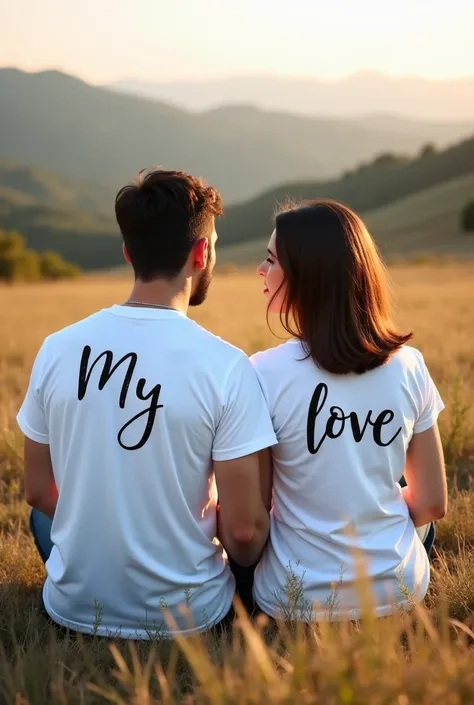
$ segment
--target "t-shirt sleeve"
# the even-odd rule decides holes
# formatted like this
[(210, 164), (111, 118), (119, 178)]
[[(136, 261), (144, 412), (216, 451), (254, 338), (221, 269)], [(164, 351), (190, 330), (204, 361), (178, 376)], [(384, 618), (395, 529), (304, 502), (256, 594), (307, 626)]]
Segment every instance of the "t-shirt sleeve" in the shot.
[(420, 352), (419, 357), (418, 373), (421, 396), (421, 404), (418, 413), (418, 417), (414, 426), (414, 434), (420, 433), (429, 429), (436, 423), (439, 415), (445, 406), (427, 368), (423, 357)]
[(248, 358), (242, 356), (231, 370), (225, 387), (223, 403), (223, 409), (214, 440), (212, 456), (214, 461), (223, 461), (235, 459), (272, 446), (277, 443), (268, 409), (256, 375)]
[(47, 445), (49, 442), (49, 432), (47, 418), (43, 401), (44, 387), (45, 347), (45, 342), (38, 353), (33, 366), (26, 395), (17, 416), (17, 423), (24, 435), (33, 441)]

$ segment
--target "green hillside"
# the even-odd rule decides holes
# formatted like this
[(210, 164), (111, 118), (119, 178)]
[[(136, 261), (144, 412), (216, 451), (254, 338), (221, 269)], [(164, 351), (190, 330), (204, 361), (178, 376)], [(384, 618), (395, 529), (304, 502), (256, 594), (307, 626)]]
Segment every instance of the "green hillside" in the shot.
[(220, 227), (221, 243), (227, 245), (260, 238), (266, 235), (271, 227), (273, 214), (277, 205), (291, 198), (296, 199), (327, 197), (342, 201), (359, 212), (364, 213), (384, 206), (402, 199), (408, 196), (460, 177), (474, 174), (474, 137), (442, 152), (430, 152), (412, 161), (390, 155), (381, 155), (371, 163), (354, 170), (338, 180), (322, 182), (312, 182), (290, 183), (268, 192), (249, 202), (228, 209)]
[(25, 165), (12, 160), (3, 159), (0, 153), (0, 197), (5, 202), (10, 202), (17, 205), (38, 204), (55, 208), (64, 208), (102, 213), (111, 212), (111, 205), (113, 201), (113, 191), (104, 186), (88, 182), (73, 181), (43, 168)]
[(106, 188), (84, 183), (69, 181), (45, 169), (20, 165), (9, 161), (0, 161), (0, 229), (19, 231), (26, 239), (28, 246), (39, 251), (56, 250), (68, 260), (85, 268), (109, 266), (111, 262), (118, 264), (121, 260), (120, 246), (117, 240), (118, 229), (111, 214), (113, 198)]
[[(383, 254), (387, 256), (423, 254), (445, 254), (474, 256), (474, 237), (459, 232), (460, 212), (465, 204), (474, 197), (474, 172), (468, 176), (459, 178), (425, 190), (384, 207), (364, 213), (364, 219), (371, 233), (375, 238)], [(221, 247), (218, 254), (220, 264), (257, 265), (265, 256), (269, 236), (272, 225), (264, 237), (234, 245)]]
[[(438, 129), (435, 123), (426, 127), (426, 137), (421, 133), (422, 123), (402, 129), (371, 122), (309, 118), (239, 106), (202, 113), (194, 113), (165, 104), (115, 93), (107, 89), (91, 86), (70, 76), (53, 71), (31, 74), (12, 69), (0, 70), (0, 91), (2, 106), (0, 124), (0, 156), (28, 164), (40, 164), (68, 179), (104, 184), (112, 193), (141, 168), (161, 164), (169, 168), (181, 168), (204, 177), (219, 188), (228, 202), (237, 202), (284, 181), (306, 178), (327, 178), (385, 151), (413, 154), (427, 141), (437, 141)], [(460, 137), (466, 134), (466, 125), (449, 127)], [(439, 125), (439, 141), (445, 143), (446, 126)]]
[(71, 211), (51, 208), (34, 204), (13, 207), (11, 201), (6, 205), (0, 192), (0, 229), (19, 232), (25, 239), (28, 246), (40, 252), (52, 250), (62, 255), (66, 260), (87, 270), (115, 266), (122, 262), (122, 256), (117, 225), (106, 217), (81, 211)]

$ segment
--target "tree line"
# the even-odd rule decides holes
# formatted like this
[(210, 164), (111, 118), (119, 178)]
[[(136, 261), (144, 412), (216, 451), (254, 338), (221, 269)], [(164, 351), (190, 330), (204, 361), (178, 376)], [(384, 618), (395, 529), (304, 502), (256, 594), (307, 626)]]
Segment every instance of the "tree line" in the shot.
[(474, 200), (473, 200), (467, 204), (463, 210), (461, 218), (461, 227), (464, 232), (470, 233), (474, 232)]
[(26, 247), (24, 238), (18, 232), (0, 230), (0, 281), (11, 283), (22, 281), (58, 280), (75, 278), (81, 275), (80, 268), (64, 260), (61, 255), (53, 251), (48, 251), (41, 253)]

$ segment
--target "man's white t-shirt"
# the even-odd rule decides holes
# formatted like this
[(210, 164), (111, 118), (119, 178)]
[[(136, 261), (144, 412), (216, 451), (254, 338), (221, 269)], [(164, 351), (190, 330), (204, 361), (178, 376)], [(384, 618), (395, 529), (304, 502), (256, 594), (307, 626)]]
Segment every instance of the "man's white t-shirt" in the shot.
[(211, 460), (227, 461), (273, 445), (276, 441), (268, 411), (255, 373), (246, 354), (203, 329), (178, 311), (116, 306), (101, 311), (47, 338), (36, 358), (27, 394), (18, 416), (19, 427), (31, 440), (49, 445), (59, 497), (50, 535), (54, 546), (46, 566), (48, 576), (42, 593), (46, 610), (54, 621), (80, 632), (144, 639), (157, 634), (172, 635), (163, 616), (168, 610), (182, 632), (201, 631), (224, 619), (231, 606), (236, 586), (220, 546), (213, 542), (216, 530), (216, 492)]
[[(309, 613), (314, 620), (355, 618), (359, 615), (360, 595), (354, 584), (356, 572), (355, 552), (362, 552), (366, 573), (371, 578), (374, 606), (379, 616), (391, 613), (394, 604), (403, 605), (407, 600), (407, 591), (416, 599), (422, 599), (427, 591), (430, 572), (428, 559), (401, 494), (400, 481), (405, 467), (407, 447), (413, 434), (422, 432), (434, 425), (444, 405), (427, 370), (421, 352), (405, 346), (383, 366), (362, 375), (335, 375), (318, 368), (305, 354), (299, 341), (291, 341), (251, 357), (269, 407), (279, 444), (273, 449), (274, 474), (271, 537), (255, 575), (254, 595), (259, 607), (270, 616), (281, 616), (283, 606), (297, 618), (307, 621)], [(304, 594), (288, 599), (288, 588), (295, 587), (295, 579), (304, 589)]]

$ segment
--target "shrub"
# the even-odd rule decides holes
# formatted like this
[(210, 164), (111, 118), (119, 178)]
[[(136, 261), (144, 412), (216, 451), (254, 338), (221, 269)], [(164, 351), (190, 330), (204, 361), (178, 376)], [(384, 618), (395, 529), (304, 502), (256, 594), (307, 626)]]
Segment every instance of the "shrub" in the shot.
[(39, 263), (41, 275), (42, 278), (48, 280), (57, 280), (67, 278), (74, 278), (80, 275), (80, 271), (78, 267), (64, 261), (60, 255), (54, 252), (46, 252), (39, 255)]
[(474, 200), (467, 204), (463, 210), (461, 218), (461, 227), (464, 232), (473, 233), (474, 231)]
[(0, 230), (0, 279), (11, 284), (17, 281), (36, 281), (41, 279), (56, 280), (80, 276), (80, 269), (74, 265), (64, 261), (60, 255), (54, 252), (47, 252), (40, 254), (33, 250), (25, 248), (25, 242), (21, 235), (15, 232), (5, 232)]
[(38, 254), (35, 250), (27, 249), (16, 258), (15, 265), (15, 279), (23, 281), (36, 281), (41, 279), (41, 275), (40, 264)]
[(421, 149), (419, 153), (419, 158), (424, 159), (422, 158), (430, 157), (436, 154), (437, 153), (436, 146), (432, 143), (426, 143)]

